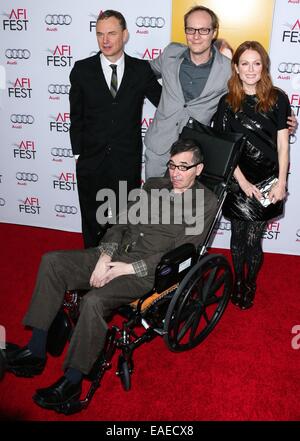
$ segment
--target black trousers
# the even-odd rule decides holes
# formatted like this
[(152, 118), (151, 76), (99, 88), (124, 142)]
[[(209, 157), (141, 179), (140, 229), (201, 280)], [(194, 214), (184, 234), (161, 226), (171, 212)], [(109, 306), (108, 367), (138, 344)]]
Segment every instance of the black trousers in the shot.
[(41, 329), (48, 330), (51, 324), (63, 303), (65, 290), (91, 289), (82, 299), (80, 309), (80, 315), (72, 336), (64, 364), (64, 369), (71, 367), (78, 369), (84, 374), (88, 374), (105, 344), (107, 329), (105, 318), (110, 315), (115, 309), (140, 297), (152, 289), (154, 280), (152, 276), (141, 278), (134, 275), (129, 275), (118, 277), (103, 287), (90, 289), (89, 280), (99, 257), (99, 250), (95, 248), (83, 250), (56, 251), (45, 254), (42, 258), (37, 277), (36, 284), (29, 308), (23, 320), (24, 325)]

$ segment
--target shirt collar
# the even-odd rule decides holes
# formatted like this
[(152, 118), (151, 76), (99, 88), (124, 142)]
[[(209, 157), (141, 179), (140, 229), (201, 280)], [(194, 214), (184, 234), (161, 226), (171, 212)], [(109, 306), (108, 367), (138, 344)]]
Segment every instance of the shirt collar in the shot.
[(124, 52), (119, 59), (113, 63), (105, 57), (103, 53), (100, 53), (100, 56), (101, 64), (105, 66), (111, 66), (109, 65), (114, 64), (118, 66), (118, 67), (124, 64), (125, 56)]
[(216, 49), (212, 44), (211, 49), (211, 56), (207, 62), (199, 65), (197, 66), (193, 63), (191, 59), (190, 54), (189, 48), (186, 49), (181, 55), (181, 57), (189, 63), (197, 67), (199, 66), (203, 67), (210, 66), (212, 63), (213, 62), (216, 50)]

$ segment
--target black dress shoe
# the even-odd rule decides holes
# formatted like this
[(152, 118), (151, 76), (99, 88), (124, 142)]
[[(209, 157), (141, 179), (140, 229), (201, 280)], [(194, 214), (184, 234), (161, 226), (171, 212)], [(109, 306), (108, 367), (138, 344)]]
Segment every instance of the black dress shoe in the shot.
[(64, 375), (59, 380), (52, 385), (47, 388), (38, 389), (33, 397), (33, 401), (39, 406), (47, 409), (54, 410), (58, 412), (67, 413), (68, 405), (73, 402), (74, 402), (80, 398), (82, 388), (81, 387), (81, 382), (74, 384), (69, 381)]
[(15, 344), (7, 343), (6, 348), (4, 352), (6, 360), (6, 370), (13, 373), (17, 376), (24, 377), (33, 377), (37, 375), (41, 374), (44, 369), (46, 362), (46, 358), (35, 357), (27, 346), (21, 348)]

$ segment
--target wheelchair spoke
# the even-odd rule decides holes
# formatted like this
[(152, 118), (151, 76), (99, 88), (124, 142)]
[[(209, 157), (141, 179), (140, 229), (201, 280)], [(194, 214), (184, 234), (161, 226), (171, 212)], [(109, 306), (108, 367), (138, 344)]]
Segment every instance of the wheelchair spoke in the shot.
[(206, 299), (208, 295), (211, 290), (211, 287), (215, 279), (216, 274), (218, 269), (216, 266), (210, 273), (206, 282), (204, 285), (203, 290), (203, 296), (202, 296), (204, 304), (206, 301)]

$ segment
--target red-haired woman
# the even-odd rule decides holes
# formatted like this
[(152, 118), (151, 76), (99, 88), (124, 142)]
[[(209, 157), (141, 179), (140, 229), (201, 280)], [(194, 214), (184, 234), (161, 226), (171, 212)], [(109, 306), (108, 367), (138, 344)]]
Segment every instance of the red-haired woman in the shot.
[[(214, 120), (214, 127), (221, 130), (244, 133), (246, 137), (246, 144), (239, 160), (239, 164), (234, 173), (238, 186), (237, 192), (228, 194), (223, 207), (223, 215), (231, 220), (231, 250), (235, 274), (235, 281), (232, 297), (232, 302), (241, 308), (246, 309), (252, 306), (256, 288), (256, 279), (262, 263), (263, 253), (261, 243), (262, 235), (269, 220), (282, 214), (283, 210), (283, 201), (286, 196), (286, 183), (289, 160), (289, 151), (287, 118), (291, 112), (288, 98), (283, 91), (273, 86), (269, 72), (270, 61), (267, 53), (261, 44), (255, 41), (246, 41), (239, 46), (233, 55), (232, 64), (232, 75), (228, 83), (229, 92), (221, 98)], [(268, 181), (272, 181), (274, 176), (278, 178), (277, 182), (272, 185), (267, 198), (263, 199), (261, 190)]]

